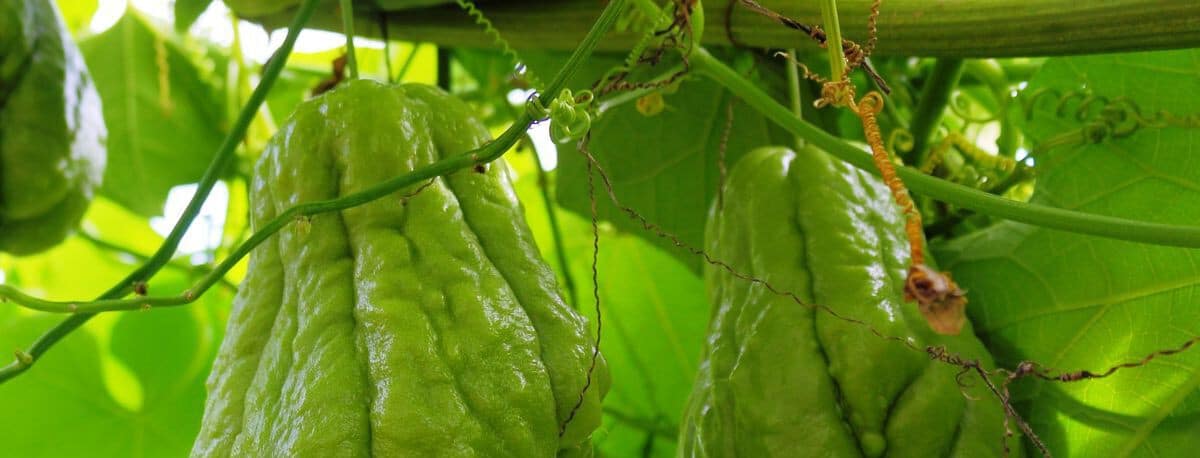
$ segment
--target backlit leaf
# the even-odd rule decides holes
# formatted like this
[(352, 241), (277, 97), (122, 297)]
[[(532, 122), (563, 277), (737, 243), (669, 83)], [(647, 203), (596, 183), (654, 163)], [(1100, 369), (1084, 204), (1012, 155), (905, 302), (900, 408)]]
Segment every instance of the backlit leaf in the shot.
[[(1175, 348), (1200, 333), (1200, 251), (1116, 241), (1004, 222), (951, 243), (940, 257), (969, 292), (971, 318), (1001, 363), (1011, 367), (1021, 360), (1035, 360), (1058, 370), (1100, 372), (1116, 364), (1138, 361), (1154, 351)], [(1200, 132), (1197, 128), (1144, 126), (1127, 136), (1105, 139), (1097, 144), (1083, 143), (1080, 128), (1100, 112), (1101, 100), (1081, 122), (1074, 117), (1074, 105), (1057, 115), (1055, 96), (1039, 101), (1025, 131), (1045, 148), (1049, 138), (1066, 134), (1070, 144), (1047, 149), (1036, 155), (1039, 173), (1033, 202), (1087, 212), (1166, 223), (1195, 225), (1200, 206)], [(1144, 367), (1122, 370), (1105, 379), (1065, 384), (1021, 382), (1015, 388), (1032, 425), (1056, 454), (1075, 456), (1181, 456), (1193, 454), (1200, 443), (1200, 352), (1193, 351), (1170, 357), (1159, 357)], [(1116, 99), (1123, 96), (1135, 101), (1144, 116), (1160, 111), (1186, 116), (1200, 111), (1200, 51), (1180, 51), (1050, 59), (1029, 84), (1026, 94), (1050, 88), (1062, 96), (1074, 92)]]

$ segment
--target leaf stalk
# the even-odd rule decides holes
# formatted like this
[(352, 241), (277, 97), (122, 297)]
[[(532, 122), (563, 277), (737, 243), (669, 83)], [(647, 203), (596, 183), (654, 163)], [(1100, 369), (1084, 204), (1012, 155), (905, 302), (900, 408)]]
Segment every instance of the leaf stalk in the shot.
[[(897, 173), (912, 191), (929, 197), (996, 217), (1047, 228), (1134, 242), (1192, 248), (1200, 248), (1200, 226), (1184, 226), (1156, 223), (1075, 211), (1011, 200), (930, 176), (910, 167), (897, 167)], [(714, 57), (702, 47), (696, 47), (689, 58), (693, 69), (721, 84), (773, 122), (788, 131), (803, 138), (832, 155), (857, 167), (878, 174), (868, 154), (797, 117), (767, 94)]]

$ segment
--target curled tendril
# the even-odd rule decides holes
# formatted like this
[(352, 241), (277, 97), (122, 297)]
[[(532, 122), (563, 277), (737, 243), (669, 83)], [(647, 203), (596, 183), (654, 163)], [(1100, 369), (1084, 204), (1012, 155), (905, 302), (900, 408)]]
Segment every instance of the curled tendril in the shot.
[[(473, 19), (475, 23), (483, 28), (483, 32), (490, 37), (497, 46), (500, 47), (501, 53), (510, 58), (510, 63), (515, 67), (521, 65), (521, 59), (517, 53), (505, 39), (504, 40), (499, 31), (477, 6), (471, 0), (456, 0), (457, 5), (461, 8)], [(524, 72), (524, 76), (531, 86), (536, 88), (540, 88), (544, 87), (539, 79), (526, 67)]]
[(970, 113), (971, 103), (970, 97), (961, 92), (954, 92), (951, 96), (948, 107), (955, 115), (966, 123), (971, 124), (981, 124), (997, 120), (999, 117), (999, 111), (988, 116), (980, 117), (974, 116)]
[(624, 60), (624, 68), (629, 69), (636, 67), (638, 62), (657, 35), (655, 31), (665, 27), (670, 23), (672, 16), (664, 11), (660, 16), (652, 21), (648, 20), (649, 27), (645, 27), (646, 32), (642, 34), (638, 41)]
[(639, 8), (633, 4), (627, 4), (624, 11), (613, 27), (613, 31), (624, 32), (641, 30), (654, 24), (654, 19), (649, 17)]
[(1071, 117), (1083, 124), (1078, 130), (1063, 133), (1042, 141), (1036, 150), (1043, 151), (1070, 144), (1097, 144), (1109, 139), (1126, 137), (1143, 128), (1154, 128), (1158, 129), (1170, 127), (1191, 128), (1200, 128), (1200, 112), (1181, 116), (1162, 109), (1146, 114), (1134, 100), (1123, 96), (1110, 99), (1102, 95), (1093, 94), (1085, 90), (1076, 90), (1063, 93), (1053, 88), (1041, 88), (1020, 99), (1023, 106), (1023, 114), (1027, 120), (1032, 119), (1034, 110), (1046, 99), (1053, 100), (1054, 115), (1058, 117)]
[(994, 154), (980, 148), (957, 131), (948, 134), (931, 149), (928, 159), (920, 168), (923, 173), (932, 174), (940, 170), (939, 176), (952, 181), (986, 191), (991, 191), (1006, 184), (1011, 184), (1012, 180), (1033, 176), (1033, 170), (1027, 165), (1011, 158)]
[(903, 152), (910, 152), (915, 146), (915, 139), (911, 133), (904, 129), (894, 129), (889, 135), (886, 143), (886, 147), (889, 151), (893, 151), (898, 153)]
[(1130, 99), (1122, 97), (1108, 103), (1102, 108), (1100, 116), (1106, 126), (1110, 127), (1111, 134), (1116, 137), (1121, 137), (1129, 135), (1136, 131), (1141, 126), (1160, 128), (1167, 127), (1168, 123), (1162, 123), (1160, 119), (1141, 118), (1139, 109)]
[[(703, 9), (698, 0), (672, 0), (668, 8), (662, 9), (650, 28), (648, 28), (626, 57), (622, 65), (611, 69), (602, 77), (594, 83), (591, 89), (599, 96), (604, 96), (612, 92), (645, 89), (656, 89), (670, 86), (686, 75), (689, 69), (688, 57), (699, 42), (700, 36), (703, 32)], [(638, 67), (644, 64), (654, 67), (660, 64), (667, 52), (672, 49), (680, 49), (682, 69), (663, 77), (656, 78), (650, 81), (629, 81), (630, 77)]]
[[(1099, 111), (1104, 112), (1104, 107), (1108, 106), (1110, 101), (1107, 97), (1088, 94), (1085, 94), (1081, 99), (1075, 111), (1074, 116), (1077, 121), (1084, 121), (1089, 118), (1093, 106), (1098, 106), (1102, 107)], [(1064, 104), (1058, 108), (1061, 112), (1067, 108)]]
[(1080, 130), (1083, 141), (1085, 143), (1097, 144), (1112, 136), (1112, 130), (1106, 123), (1090, 123), (1084, 125)]
[(550, 136), (557, 143), (562, 144), (581, 139), (590, 130), (592, 115), (590, 111), (594, 97), (592, 92), (587, 90), (582, 91), (577, 95), (568, 89), (564, 89), (560, 95), (549, 105), (548, 116), (551, 121)]

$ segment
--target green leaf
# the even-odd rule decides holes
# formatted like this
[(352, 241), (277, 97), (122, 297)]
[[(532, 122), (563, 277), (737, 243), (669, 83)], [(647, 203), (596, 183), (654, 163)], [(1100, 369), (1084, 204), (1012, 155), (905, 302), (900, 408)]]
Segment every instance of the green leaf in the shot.
[[(698, 365), (699, 355), (708, 321), (708, 305), (702, 280), (690, 272), (687, 266), (637, 236), (606, 231), (602, 235), (599, 267), (604, 333), (601, 347), (609, 363), (614, 383), (605, 401), (605, 433), (596, 443), (609, 456), (639, 456), (647, 437), (654, 435), (655, 456), (674, 456), (676, 434)], [(585, 255), (588, 248), (577, 239), (566, 248), (576, 254), (572, 271), (574, 278), (582, 280), (585, 292), (589, 292), (590, 257)], [(594, 317), (590, 295), (584, 294), (580, 304), (586, 315)], [(584, 222), (572, 216), (564, 219)]]
[(472, 106), (476, 114), (489, 126), (506, 126), (513, 121), (522, 107), (514, 107), (507, 98), (508, 93), (527, 82), (515, 78), (514, 66), (509, 57), (495, 50), (471, 49), (453, 49), (452, 90), (454, 95)]
[[(676, 432), (696, 371), (708, 321), (708, 307), (702, 280), (679, 261), (634, 234), (615, 232), (611, 225), (602, 223), (598, 269), (603, 325), (601, 349), (609, 365), (613, 384), (604, 402), (605, 414), (603, 427), (596, 433), (594, 443), (603, 456), (643, 456), (649, 438), (652, 457), (674, 457)], [(579, 304), (573, 304), (595, 324), (591, 277), (592, 234), (590, 220), (556, 208), (572, 275), (578, 288)], [(532, 155), (509, 153), (508, 157), (518, 173), (517, 192), (526, 207), (526, 215), (544, 257), (561, 273), (552, 241)]]
[[(1078, 235), (1005, 222), (950, 243), (939, 257), (969, 292), (969, 310), (976, 327), (1002, 364), (1011, 367), (1021, 360), (1034, 360), (1056, 370), (1101, 372), (1119, 363), (1136, 362), (1155, 351), (1175, 348), (1200, 333), (1200, 311), (1195, 300), (1200, 293), (1200, 251), (1138, 244)], [(1071, 383), (1021, 382), (1014, 387), (1027, 417), (1054, 453), (1075, 456), (1186, 456), (1200, 447), (1200, 350), (1158, 357), (1143, 367), (1121, 370), (1108, 378)], [(1087, 212), (1175, 224), (1195, 225), (1200, 209), (1200, 167), (1194, 152), (1200, 149), (1200, 139), (1194, 128), (1144, 126), (1128, 136), (1052, 148), (1037, 155), (1038, 175), (1033, 202)], [(1162, 110), (1181, 116), (1200, 112), (1200, 50), (1050, 59), (1030, 82), (1026, 94), (1048, 89), (1063, 94), (1080, 91), (1112, 100), (1123, 97), (1136, 101), (1144, 116)], [(1037, 105), (1025, 129), (1037, 145), (1065, 132), (1077, 141), (1081, 126), (1097, 118), (1102, 100), (1090, 109), (1082, 122), (1073, 117), (1078, 97), (1057, 115), (1055, 97), (1044, 97)]]
[[(477, 90), (485, 94), (495, 96), (503, 96), (512, 88), (510, 79), (515, 71), (509, 57), (495, 50), (473, 49), (467, 49), (453, 49), (453, 62), (457, 63), (469, 77), (474, 87), (467, 87), (466, 90)], [(455, 90), (463, 90), (466, 84), (453, 84)]]
[[(0, 405), (6, 406), (0, 418), (0, 430), (5, 431), (5, 455), (26, 457), (91, 456), (100, 457), (155, 456), (186, 456), (199, 427), (205, 395), (204, 382), (222, 334), (224, 317), (231, 299), (228, 292), (215, 288), (191, 306), (102, 315), (65, 339), (24, 374), (6, 383), (0, 391)], [(91, 297), (134, 266), (75, 237), (46, 254), (17, 260), (6, 258), (6, 281), (32, 292), (61, 299)], [(40, 333), (62, 320), (62, 315), (17, 311), (8, 303), (0, 312), (0, 348), (25, 348)], [(175, 294), (192, 283), (194, 279), (168, 269), (151, 282), (151, 294)], [(79, 275), (79, 265), (88, 265), (88, 275)], [(81, 276), (88, 288), (79, 287)]]
[[(87, 242), (77, 237), (72, 237), (50, 250), (33, 256), (20, 257), (0, 256), (0, 266), (5, 276), (4, 283), (22, 288), (26, 293), (52, 300), (72, 300), (89, 299), (98, 295), (122, 278), (127, 271), (123, 263), (117, 262), (116, 257), (105, 254)], [(12, 308), (17, 306), (9, 303), (0, 303), (0, 308)], [(86, 275), (80, 275), (80, 265), (88, 266)], [(29, 342), (24, 343), (16, 348), (24, 348)]]
[[(738, 101), (714, 81), (693, 75), (684, 80), (675, 91), (660, 89), (664, 109), (656, 114), (643, 114), (632, 100), (604, 112), (592, 125), (588, 149), (606, 171), (621, 202), (690, 246), (701, 247), (709, 207), (717, 195), (721, 174), (721, 144), (725, 143), (725, 168), (730, 167), (743, 155), (751, 150), (780, 140), (769, 123), (754, 109)], [(590, 208), (585, 158), (571, 145), (560, 145), (558, 199), (564, 208), (585, 216)], [(642, 224), (630, 218), (610, 203), (602, 191), (598, 204), (600, 217), (666, 250), (696, 272), (700, 270), (700, 259), (676, 248), (673, 241), (643, 229)], [(726, 137), (730, 103), (732, 106), (732, 125)]]
[(297, 105), (308, 99), (311, 95), (312, 89), (328, 76), (307, 70), (285, 67), (267, 97), (266, 104), (270, 111), (272, 119), (276, 126), (285, 124)]
[[(123, 407), (115, 402), (105, 386), (98, 347), (93, 332), (77, 332), (67, 338), (22, 376), (8, 382), (0, 392), (0, 400), (5, 406), (6, 415), (0, 416), (0, 426), (6, 433), (5, 452), (27, 457), (82, 456), (90, 454), (113, 455), (115, 445), (110, 445), (109, 439), (129, 434), (121, 431), (122, 425), (113, 421), (127, 414)], [(23, 348), (43, 330), (58, 322), (62, 318), (49, 315), (12, 314), (0, 321), (0, 344), (7, 348)], [(63, 431), (71, 431), (71, 440), (63, 440)]]
[[(733, 101), (733, 124), (726, 145), (725, 167), (730, 167), (740, 157), (754, 148), (772, 143), (766, 121), (753, 109), (736, 101), (714, 82), (694, 78), (682, 84), (678, 92), (663, 96), (666, 108), (655, 116), (642, 115), (631, 102), (615, 108), (601, 116), (593, 125), (589, 150), (608, 174), (617, 195), (624, 205), (630, 207), (693, 247), (703, 247), (704, 226), (710, 203), (716, 196), (720, 178), (720, 147), (728, 118), (726, 107)], [(567, 144), (560, 148), (558, 199), (564, 207), (581, 214), (588, 211), (590, 204), (587, 194), (586, 159)], [(700, 268), (700, 259), (674, 248), (673, 242), (644, 230), (639, 222), (630, 219), (601, 194), (599, 201), (601, 218), (647, 239), (674, 255), (695, 271)]]
[(175, 0), (174, 9), (174, 22), (175, 30), (181, 33), (185, 33), (198, 18), (209, 6), (212, 0)]
[(199, 69), (177, 45), (152, 26), (133, 9), (129, 9), (125, 16), (107, 31), (82, 42), (80, 46), (101, 96), (108, 130), (108, 162), (101, 193), (137, 213), (148, 216), (160, 214), (168, 191), (174, 186), (198, 181), (223, 138), (226, 129), (220, 97), (202, 77)]
[(85, 30), (89, 25), (98, 7), (98, 0), (57, 0), (56, 3), (63, 18), (68, 30), (75, 34)]

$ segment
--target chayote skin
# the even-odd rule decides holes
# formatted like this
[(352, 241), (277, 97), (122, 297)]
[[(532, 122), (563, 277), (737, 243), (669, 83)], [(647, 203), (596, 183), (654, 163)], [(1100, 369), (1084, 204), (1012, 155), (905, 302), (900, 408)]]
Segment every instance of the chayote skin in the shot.
[[(971, 385), (961, 391), (955, 379), (959, 369), (933, 360), (896, 342), (880, 339), (868, 330), (770, 292), (764, 285), (742, 281), (719, 267), (707, 266), (705, 276), (713, 311), (704, 357), (680, 430), (680, 457), (984, 457), (1002, 455), (1003, 410), (973, 373), (963, 377)], [(806, 303), (825, 305), (844, 316), (865, 321), (884, 334), (910, 340), (918, 346), (938, 345), (990, 364), (990, 358), (969, 327), (958, 336), (935, 335), (913, 305), (901, 300), (909, 255), (902, 217), (883, 182), (812, 147), (796, 152), (776, 147), (756, 150), (738, 162), (727, 179), (723, 208), (714, 208), (707, 229), (707, 251), (736, 270), (768, 282), (781, 290), (793, 292)]]
[(105, 164), (105, 127), (99, 98), (82, 58), (65, 27), (52, 0), (7, 0), (0, 4), (0, 250), (19, 255), (36, 253), (59, 243), (77, 226), (102, 178)]
[[(325, 213), (292, 224), (256, 248), (231, 313), (227, 333), (209, 379), (207, 407), (192, 456), (300, 456), (541, 457), (590, 455), (590, 434), (600, 423), (600, 400), (607, 389), (607, 370), (601, 358), (583, 404), (561, 439), (558, 427), (577, 403), (594, 350), (584, 321), (562, 301), (553, 273), (540, 257), (502, 161), (483, 170), (464, 170), (436, 180), (413, 197), (414, 188), (338, 213)], [(336, 198), (484, 144), (490, 135), (465, 104), (434, 87), (413, 84), (396, 86), (357, 79), (301, 105), (269, 143), (257, 165), (251, 193), (254, 224), (259, 225), (297, 204)]]

